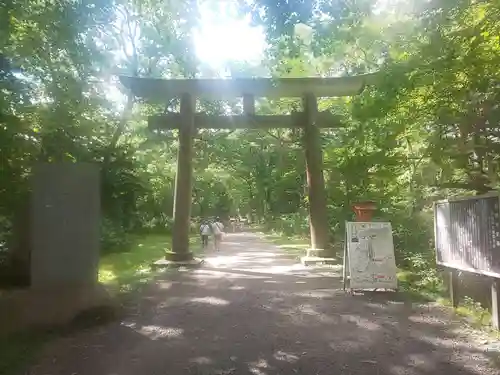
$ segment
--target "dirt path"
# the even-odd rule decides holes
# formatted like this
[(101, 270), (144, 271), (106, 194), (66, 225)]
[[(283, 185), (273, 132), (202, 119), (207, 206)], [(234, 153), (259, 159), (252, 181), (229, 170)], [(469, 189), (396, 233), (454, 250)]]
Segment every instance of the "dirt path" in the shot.
[(333, 269), (307, 270), (297, 265), (276, 247), (261, 240), (256, 234), (228, 234), (222, 252), (207, 257), (207, 263), (202, 269), (171, 273), (159, 278), (141, 293), (141, 298), (128, 308), (128, 316), (124, 320), (58, 340), (48, 346), (38, 364), (30, 368), (29, 375), (163, 375), (200, 374), (308, 375), (447, 374), (500, 374), (480, 342), (481, 338), (468, 332), (457, 324), (450, 324), (446, 313), (436, 307), (415, 305), (409, 302), (388, 301), (386, 297), (348, 296), (341, 291), (340, 272)]

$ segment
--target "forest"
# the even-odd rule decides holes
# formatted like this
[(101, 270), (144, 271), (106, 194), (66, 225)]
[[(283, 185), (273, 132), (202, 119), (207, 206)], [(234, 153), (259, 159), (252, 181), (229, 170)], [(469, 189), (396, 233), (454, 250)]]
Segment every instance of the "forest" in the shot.
[[(228, 1), (206, 0), (133, 0), (39, 1), (12, 0), (0, 3), (0, 255), (8, 253), (16, 214), (29, 189), (28, 178), (32, 164), (41, 161), (97, 162), (101, 165), (102, 253), (109, 253), (127, 250), (133, 232), (170, 232), (177, 148), (177, 131), (151, 132), (147, 126), (147, 115), (168, 108), (178, 110), (176, 101), (157, 106), (140, 102), (118, 84), (118, 75), (165, 78), (266, 77), (334, 77), (379, 72), (379, 83), (355, 97), (319, 100), (320, 110), (328, 110), (340, 118), (337, 128), (322, 130), (324, 169), (332, 245), (342, 242), (344, 222), (353, 218), (351, 204), (365, 199), (377, 202), (377, 218), (392, 222), (399, 267), (419, 273), (417, 283), (438, 284), (434, 266), (432, 202), (450, 196), (479, 194), (499, 188), (500, 132), (498, 124), (500, 117), (500, 5), (499, 1), (432, 0), (337, 0), (333, 1), (281, 0)], [(195, 139), (192, 217), (246, 215), (269, 230), (288, 236), (308, 236), (305, 164), (300, 130), (247, 130), (199, 130)], [(230, 59), (215, 67), (196, 54), (194, 38), (207, 9), (246, 22), (264, 35), (264, 48), (259, 59)], [(298, 104), (292, 100), (261, 100), (256, 105), (257, 114), (285, 114)], [(241, 113), (241, 102), (201, 101), (198, 110), (216, 114)]]

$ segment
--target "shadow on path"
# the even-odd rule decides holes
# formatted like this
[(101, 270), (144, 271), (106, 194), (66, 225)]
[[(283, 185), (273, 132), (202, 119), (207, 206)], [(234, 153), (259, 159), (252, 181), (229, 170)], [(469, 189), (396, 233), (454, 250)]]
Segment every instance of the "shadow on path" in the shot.
[(441, 374), (500, 374), (475, 337), (456, 324), (450, 322), (446, 310), (428, 305), (417, 305), (407, 301), (397, 302), (392, 297), (346, 296), (341, 289), (341, 268), (308, 269), (298, 265), (277, 247), (265, 242), (254, 233), (228, 234), (221, 252), (208, 254), (204, 268), (165, 274), (146, 287), (138, 298), (126, 306), (128, 316), (124, 320), (61, 339), (47, 346), (38, 363), (31, 368), (29, 374), (43, 375), (70, 374), (86, 375), (249, 374), (260, 375), (297, 374), (310, 375)]

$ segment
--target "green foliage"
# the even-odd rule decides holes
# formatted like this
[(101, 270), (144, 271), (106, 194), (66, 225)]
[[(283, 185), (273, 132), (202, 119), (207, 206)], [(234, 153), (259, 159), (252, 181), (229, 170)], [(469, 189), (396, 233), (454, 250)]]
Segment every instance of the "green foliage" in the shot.
[(116, 222), (112, 220), (105, 216), (101, 220), (101, 245), (102, 253), (106, 254), (116, 252), (122, 252), (128, 250), (130, 247), (130, 236), (126, 230)]
[(272, 230), (277, 232), (285, 236), (292, 236), (296, 235), (301, 236), (307, 236), (309, 233), (309, 223), (306, 215), (302, 213), (296, 213), (292, 214), (286, 215), (281, 215), (273, 219), (268, 219), (265, 223), (268, 230)]
[[(264, 27), (269, 45), (263, 63), (256, 66), (241, 61), (228, 63), (227, 69), (237, 76), (269, 75), (275, 77), (336, 76), (380, 71), (379, 82), (353, 98), (319, 99), (320, 110), (335, 113), (339, 126), (322, 132), (325, 181), (332, 243), (338, 246), (343, 239), (344, 221), (353, 219), (351, 204), (361, 200), (374, 200), (379, 207), (378, 218), (392, 222), (399, 267), (411, 270), (412, 284), (438, 286), (434, 265), (432, 221), (429, 210), (433, 201), (447, 196), (482, 192), (499, 187), (500, 140), (498, 126), (500, 115), (499, 63), (500, 7), (498, 1), (480, 2), (434, 0), (423, 4), (400, 0), (396, 11), (374, 8), (374, 1), (260, 1), (237, 3), (240, 14), (251, 16), (255, 24)], [(197, 2), (190, 0), (131, 2), (103, 0), (83, 3), (62, 1), (40, 4), (12, 1), (0, 6), (0, 155), (3, 162), (0, 175), (0, 246), (5, 250), (14, 218), (29, 189), (28, 176), (34, 161), (98, 162), (102, 167), (103, 252), (122, 252), (128, 250), (131, 232), (143, 230), (171, 233), (177, 147), (176, 131), (148, 132), (144, 119), (148, 114), (178, 110), (178, 100), (157, 104), (138, 103), (130, 93), (110, 94), (114, 74), (169, 77), (217, 76), (217, 72), (196, 59), (191, 35), (198, 22)], [(194, 178), (192, 216), (198, 218), (218, 215), (224, 217), (240, 214), (287, 235), (308, 235), (305, 163), (300, 129), (245, 130), (200, 130), (195, 137)], [(257, 114), (285, 114), (300, 108), (298, 100), (259, 98), (256, 103)], [(210, 114), (241, 113), (241, 103), (236, 99), (224, 102), (202, 99), (197, 108)], [(305, 23), (313, 31), (310, 44), (294, 35), (296, 23)], [(204, 1), (216, 7), (214, 0)]]
[(461, 306), (457, 307), (457, 313), (462, 316), (467, 318), (472, 324), (477, 326), (482, 327), (489, 325), (491, 321), (491, 313), (481, 305), (481, 303), (475, 301), (472, 297), (465, 296)]
[[(128, 126), (132, 99), (121, 116), (116, 104), (108, 99), (109, 76), (119, 71), (155, 74), (150, 67), (165, 69), (176, 75), (193, 68), (186, 67), (184, 53), (195, 9), (189, 1), (180, 1), (169, 8), (161, 7), (154, 1), (142, 4), (99, 1), (82, 3), (62, 1), (39, 4), (14, 1), (0, 7), (0, 91), (0, 155), (2, 162), (0, 177), (0, 226), (2, 254), (8, 253), (13, 221), (21, 209), (29, 189), (30, 166), (39, 161), (61, 161), (102, 163), (101, 196), (103, 217), (102, 242), (104, 252), (122, 251), (127, 248), (130, 232), (143, 227), (164, 229), (169, 226), (171, 209), (164, 203), (172, 192), (150, 182), (167, 177), (166, 170), (159, 173), (151, 168), (151, 161), (157, 157), (156, 148), (150, 152), (146, 161), (138, 149), (146, 140), (139, 120)], [(179, 28), (167, 29), (163, 26), (179, 15), (180, 10), (184, 16), (191, 15), (191, 23), (185, 23)], [(165, 165), (174, 163), (175, 155), (174, 151), (164, 155)], [(168, 64), (165, 58), (172, 58), (174, 63)], [(144, 44), (145, 39), (157, 43)], [(144, 61), (136, 58), (144, 55)]]

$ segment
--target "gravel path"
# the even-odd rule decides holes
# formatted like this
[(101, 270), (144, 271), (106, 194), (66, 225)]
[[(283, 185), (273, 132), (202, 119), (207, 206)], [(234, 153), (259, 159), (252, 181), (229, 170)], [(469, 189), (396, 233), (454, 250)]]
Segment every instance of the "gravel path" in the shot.
[(254, 234), (240, 233), (226, 236), (222, 252), (207, 255), (205, 267), (195, 270), (169, 272), (144, 289), (134, 303), (127, 307), (127, 316), (124, 320), (57, 340), (46, 347), (38, 363), (30, 368), (29, 375), (179, 375), (183, 374), (246, 375), (315, 375), (450, 374), (500, 374), (492, 358), (495, 353), (486, 351), (481, 334), (468, 331), (456, 323), (450, 323), (450, 316), (445, 310), (435, 306), (414, 304), (394, 295), (351, 296), (343, 293), (341, 287), (340, 270), (334, 268), (306, 269), (298, 265), (277, 247), (266, 242)]

